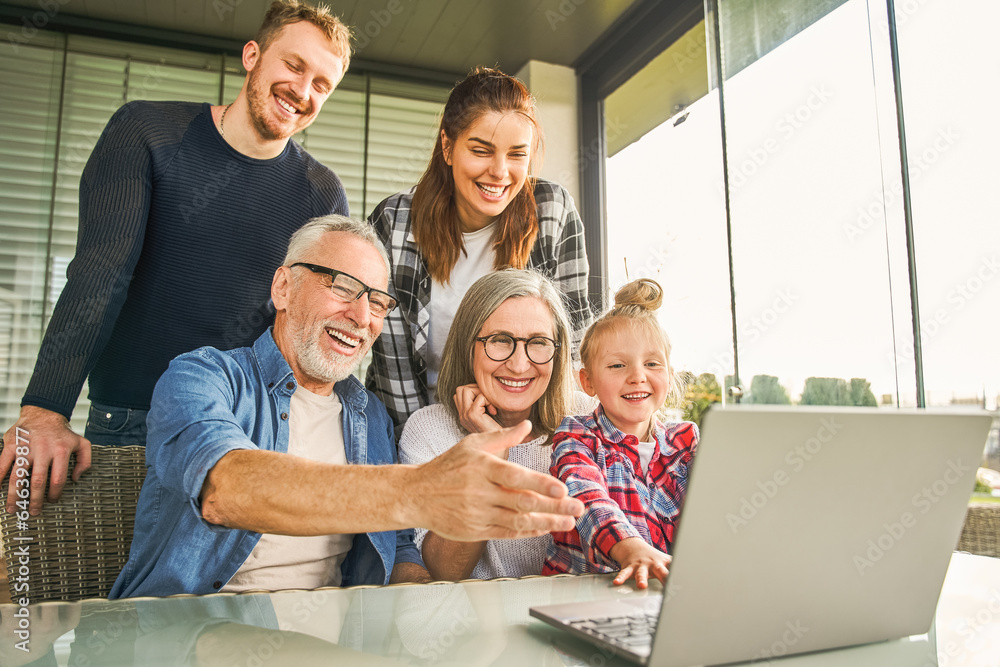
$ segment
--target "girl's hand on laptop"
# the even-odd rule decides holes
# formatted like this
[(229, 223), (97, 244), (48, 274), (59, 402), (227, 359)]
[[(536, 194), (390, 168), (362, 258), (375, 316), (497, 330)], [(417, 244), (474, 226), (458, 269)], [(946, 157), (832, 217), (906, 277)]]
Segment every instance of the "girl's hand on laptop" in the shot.
[(639, 589), (644, 589), (648, 587), (648, 578), (651, 574), (663, 584), (669, 572), (667, 567), (671, 561), (671, 556), (660, 551), (647, 543), (642, 538), (634, 537), (619, 541), (610, 551), (610, 556), (620, 565), (621, 570), (612, 582), (616, 585), (621, 585), (629, 579), (634, 576)]

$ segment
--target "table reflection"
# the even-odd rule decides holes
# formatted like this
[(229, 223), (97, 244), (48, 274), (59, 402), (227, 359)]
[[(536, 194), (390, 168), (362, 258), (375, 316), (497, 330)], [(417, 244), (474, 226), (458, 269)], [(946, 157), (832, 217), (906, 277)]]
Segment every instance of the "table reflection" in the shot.
[[(30, 653), (16, 649), (19, 606), (0, 605), (0, 667), (71, 665), (75, 667), (142, 665), (240, 665), (245, 667), (330, 665), (428, 665), (605, 666), (629, 664), (528, 617), (532, 605), (584, 602), (623, 596), (644, 597), (662, 590), (657, 582), (647, 591), (610, 585), (610, 576), (585, 576), (346, 589), (106, 601), (96, 600), (79, 603), (46, 603), (30, 606)], [(1000, 564), (999, 560), (958, 554), (953, 558), (937, 613), (936, 639), (935, 634), (838, 651), (771, 661), (775, 667), (813, 667), (831, 665), (941, 667), (960, 665), (995, 667), (1000, 663)]]

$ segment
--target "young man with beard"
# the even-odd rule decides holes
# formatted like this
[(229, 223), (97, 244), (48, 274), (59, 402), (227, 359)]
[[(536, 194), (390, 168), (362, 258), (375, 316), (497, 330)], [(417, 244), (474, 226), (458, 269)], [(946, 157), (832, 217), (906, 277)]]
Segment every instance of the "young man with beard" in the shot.
[(147, 462), (151, 465), (142, 489), (129, 561), (111, 591), (110, 598), (245, 591), (430, 581), (408, 527), (425, 526), (460, 540), (532, 536), (572, 526), (583, 505), (567, 497), (565, 487), (557, 481), (493, 456), (526, 436), (530, 423), (488, 436), (473, 436), (423, 466), (383, 465), (395, 462), (393, 428), (384, 405), (350, 373), (382, 330), (384, 316), (396, 305), (387, 290), (389, 263), (384, 249), (368, 224), (335, 215), (310, 221), (292, 237), (283, 265), (275, 271), (270, 292), (277, 312), (273, 329), (264, 332), (251, 346), (225, 352), (207, 346), (175, 358), (157, 383), (148, 420)]
[[(43, 341), (17, 423), (5, 433), (7, 443), (29, 444), (31, 515), (40, 511), (48, 481), (49, 500), (57, 500), (66, 482), (69, 454), (76, 452), (75, 480), (90, 464), (90, 445), (144, 445), (146, 416), (155, 382), (173, 357), (206, 344), (225, 349), (251, 344), (267, 327), (273, 314), (267, 297), (270, 280), (291, 234), (309, 218), (348, 211), (346, 194), (338, 177), (289, 138), (311, 124), (347, 69), (351, 53), (349, 30), (327, 10), (287, 0), (273, 2), (255, 39), (244, 46), (242, 63), (248, 74), (238, 98), (230, 105), (136, 102), (126, 104), (110, 119), (81, 176), (78, 249)], [(92, 404), (84, 438), (69, 429), (69, 418), (87, 376)], [(13, 445), (0, 455), (0, 476), (11, 473), (7, 510), (13, 512), (17, 483)]]

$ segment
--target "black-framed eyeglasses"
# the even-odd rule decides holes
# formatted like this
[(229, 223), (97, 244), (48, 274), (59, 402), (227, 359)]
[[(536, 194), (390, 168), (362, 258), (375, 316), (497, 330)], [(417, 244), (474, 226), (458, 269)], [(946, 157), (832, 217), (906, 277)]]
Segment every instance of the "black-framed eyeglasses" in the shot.
[(538, 336), (527, 338), (514, 337), (508, 334), (499, 333), (476, 338), (475, 340), (483, 343), (485, 353), (491, 360), (499, 362), (505, 361), (514, 355), (518, 342), (522, 342), (528, 359), (535, 364), (545, 364), (552, 360), (557, 350), (562, 344), (546, 337)]
[(330, 288), (335, 297), (344, 302), (351, 302), (357, 300), (364, 294), (368, 294), (369, 308), (372, 315), (378, 317), (385, 317), (397, 304), (396, 299), (386, 292), (368, 286), (356, 278), (344, 272), (309, 263), (298, 262), (290, 265), (292, 268), (300, 266), (306, 268), (315, 273), (331, 276), (332, 280)]

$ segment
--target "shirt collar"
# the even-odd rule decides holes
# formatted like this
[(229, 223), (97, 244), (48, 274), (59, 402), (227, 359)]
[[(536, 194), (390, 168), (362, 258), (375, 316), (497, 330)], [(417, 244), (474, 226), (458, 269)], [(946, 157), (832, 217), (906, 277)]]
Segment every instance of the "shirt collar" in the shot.
[(602, 405), (598, 405), (595, 413), (595, 420), (601, 432), (602, 438), (605, 442), (611, 445), (615, 445), (623, 449), (636, 450), (638, 440), (635, 436), (627, 435), (620, 431), (610, 420), (607, 416)]
[[(607, 416), (602, 405), (598, 405), (594, 413), (595, 421), (600, 431), (601, 439), (608, 445), (638, 455), (638, 446), (639, 439), (635, 436), (625, 434), (616, 427)], [(654, 423), (652, 431), (653, 439), (658, 445), (653, 452), (656, 459), (655, 452), (659, 450), (662, 443), (664, 431), (662, 424), (654, 417)]]
[(269, 327), (253, 344), (253, 353), (261, 370), (263, 380), (266, 384), (269, 393), (274, 393), (275, 390), (279, 389), (289, 381), (295, 382), (290, 366), (283, 356), (276, 343), (273, 336), (273, 327)]
[[(297, 386), (291, 367), (280, 351), (273, 337), (273, 327), (269, 327), (255, 342), (252, 347), (253, 353), (256, 358), (269, 394), (271, 394), (284, 388), (294, 390)], [(334, 391), (343, 402), (358, 410), (363, 410), (367, 405), (368, 397), (367, 392), (359, 380), (355, 376), (351, 375), (345, 379), (338, 382), (334, 385)], [(291, 383), (291, 387), (286, 386)]]

